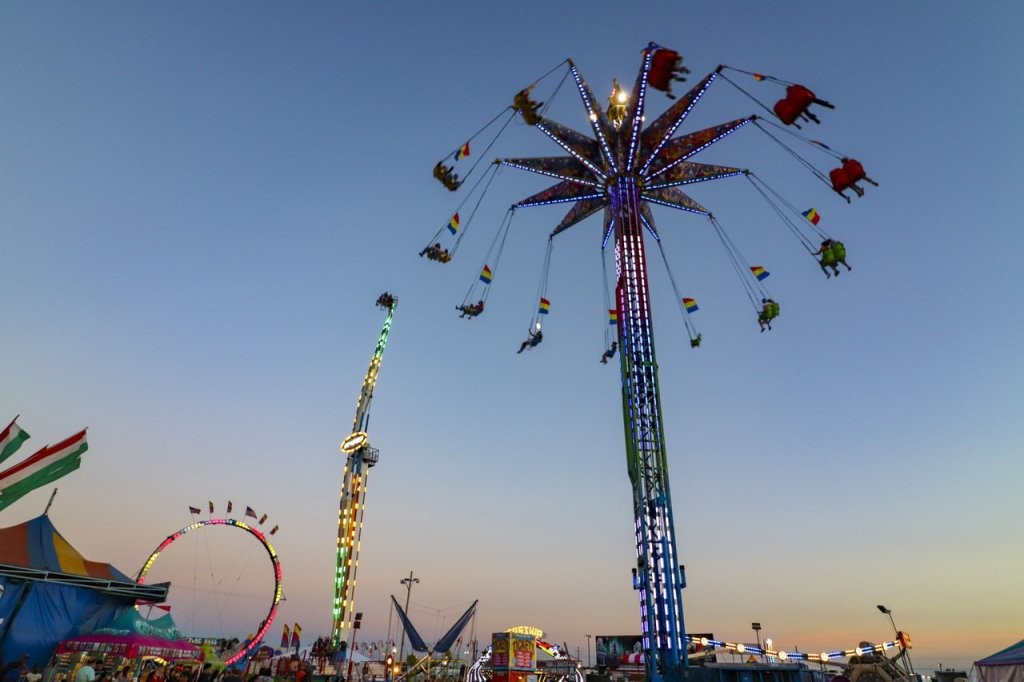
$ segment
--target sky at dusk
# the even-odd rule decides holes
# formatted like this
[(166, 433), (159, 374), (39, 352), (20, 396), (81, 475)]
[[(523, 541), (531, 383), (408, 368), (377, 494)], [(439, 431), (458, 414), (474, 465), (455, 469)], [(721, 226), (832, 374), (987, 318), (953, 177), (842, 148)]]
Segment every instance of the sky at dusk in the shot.
[[(514, 94), (571, 56), (597, 95), (606, 98), (613, 78), (631, 84), (649, 40), (684, 53), (693, 83), (722, 64), (806, 84), (837, 107), (804, 133), (860, 160), (879, 185), (848, 205), (761, 131), (749, 125), (693, 159), (750, 169), (798, 208), (816, 207), (826, 230), (845, 243), (852, 270), (830, 280), (741, 176), (690, 186), (686, 193), (711, 210), (746, 257), (772, 272), (765, 284), (783, 309), (771, 333), (759, 333), (755, 313), (705, 217), (655, 207), (671, 273), (685, 296), (698, 298), (702, 347), (692, 350), (665, 266), (649, 241), (651, 289), (678, 551), (687, 571), (686, 630), (753, 643), (752, 620), (781, 648), (820, 651), (893, 638), (882, 603), (912, 636), (918, 671), (969, 664), (1024, 637), (1023, 364), (1024, 324), (1017, 256), (1024, 251), (1019, 191), (1024, 7), (1015, 2), (555, 3), (422, 2), (4, 3), (0, 6), (0, 297), (0, 422), (20, 414), (28, 454), (88, 426), (90, 448), (80, 469), (61, 480), (49, 517), (82, 554), (134, 574), (163, 537), (191, 522), (188, 506), (251, 507), (275, 525), (286, 595), (276, 624), (300, 622), (306, 641), (329, 631), (343, 440), (384, 316), (373, 302), (386, 289), (399, 298), (368, 427), (381, 461), (370, 472), (356, 595), (366, 640), (387, 638), (390, 595), (407, 596), (399, 580), (415, 572), (411, 616), (428, 642), (443, 633), (475, 598), (477, 638), (513, 625), (533, 624), (586, 657), (587, 635), (639, 633), (630, 489), (624, 458), (618, 364), (599, 364), (607, 322), (600, 257), (601, 220), (593, 216), (554, 239), (543, 345), (517, 356), (534, 311), (548, 235), (566, 206), (517, 210), (483, 316), (468, 321), (456, 315), (509, 205), (552, 184), (508, 167), (497, 173), (451, 264), (416, 257), (463, 199), (430, 177), (434, 165), (510, 104)], [(158, 572), (171, 581), (175, 619), (188, 631), (197, 594), (185, 598), (200, 554), (257, 572), (221, 588), (238, 603), (218, 614), (217, 627), (240, 635), (254, 630), (272, 586), (250, 542), (213, 529), (170, 550)], [(682, 133), (764, 111), (736, 88), (719, 80), (697, 105)], [(516, 119), (485, 159), (560, 154), (551, 141)], [(571, 83), (552, 100), (548, 116), (582, 132), (589, 126)], [(0, 526), (13, 525), (42, 513), (53, 485), (0, 512)], [(778, 85), (733, 72), (730, 77), (768, 106), (782, 95)], [(800, 152), (825, 171), (830, 159), (806, 146)], [(650, 116), (671, 103), (656, 91), (647, 102)], [(550, 96), (565, 67), (537, 86)]]

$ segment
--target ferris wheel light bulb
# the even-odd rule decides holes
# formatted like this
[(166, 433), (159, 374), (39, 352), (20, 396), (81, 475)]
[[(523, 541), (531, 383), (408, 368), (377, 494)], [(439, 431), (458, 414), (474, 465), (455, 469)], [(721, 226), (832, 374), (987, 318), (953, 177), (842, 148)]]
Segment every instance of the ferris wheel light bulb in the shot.
[(619, 90), (616, 96), (617, 101), (623, 104), (628, 101), (628, 97), (627, 93), (623, 90)]

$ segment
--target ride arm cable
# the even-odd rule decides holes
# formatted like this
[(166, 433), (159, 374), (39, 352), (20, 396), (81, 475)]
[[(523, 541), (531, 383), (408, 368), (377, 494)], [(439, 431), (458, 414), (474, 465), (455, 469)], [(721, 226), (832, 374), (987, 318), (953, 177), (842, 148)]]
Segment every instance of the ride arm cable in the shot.
[(808, 169), (819, 179), (831, 189), (832, 185), (830, 179), (826, 176), (808, 161), (798, 154), (770, 132), (759, 124), (759, 119), (754, 119), (752, 123), (780, 146), (800, 163)]
[(719, 73), (721, 76), (721, 70), (726, 69), (749, 75), (753, 77), (771, 81), (785, 85), (794, 85), (795, 83), (778, 78), (770, 75), (753, 72), (726, 65), (721, 65), (719, 68)]
[(535, 300), (533, 317), (531, 319), (531, 333), (540, 323), (541, 314), (539, 311), (540, 300), (546, 297), (548, 278), (550, 267), (554, 236), (549, 236), (537, 295)]
[[(505, 216), (494, 239), (485, 256), (484, 265), (490, 267), (492, 278), (496, 275), (500, 259), (507, 237), (515, 208), (511, 206), (507, 211)], [(473, 299), (481, 299), (486, 302), (490, 289), (490, 283), (483, 284), (483, 292), (478, 298), (474, 293), (480, 282), (479, 273), (469, 288), (463, 301), (463, 306), (469, 305)], [(493, 267), (490, 260), (494, 254)]]
[[(501, 112), (502, 114), (510, 110), (510, 115), (494, 137), (487, 145), (467, 172), (464, 177), (468, 177), (472, 174), (479, 164), (486, 156), (497, 140), (515, 117), (515, 110), (510, 106)], [(471, 140), (483, 130), (481, 130), (468, 139)], [(495, 117), (485, 128), (493, 123), (498, 117)]]
[(809, 145), (813, 146), (840, 161), (847, 156), (836, 151), (820, 142), (792, 130), (788, 127), (775, 122), (774, 120), (761, 118), (761, 120)]
[(725, 233), (723, 229), (713, 215), (708, 214), (708, 218), (715, 230), (732, 264), (751, 303), (755, 310), (761, 309), (758, 299), (760, 294), (765, 294), (763, 289), (759, 292), (750, 281), (752, 276), (741, 254)]
[[(719, 71), (719, 76), (731, 84), (741, 92), (755, 102), (759, 106), (769, 113), (771, 116), (775, 117), (775, 112), (766, 105), (744, 89), (737, 83), (724, 74)], [(728, 69), (732, 67), (724, 67)]]
[[(462, 240), (468, 230), (477, 211), (492, 182), (501, 166), (496, 161), (489, 170), (491, 174), (477, 200), (466, 222), (466, 225), (457, 238), (450, 252), (454, 254)], [(486, 172), (480, 178), (481, 181), (488, 176)], [(479, 180), (472, 190), (475, 192), (476, 188), (480, 183)]]
[[(809, 253), (814, 253), (813, 243), (802, 233), (798, 227), (768, 195), (766, 191), (752, 178), (753, 174), (749, 173), (746, 177), (751, 184), (755, 189), (765, 200), (780, 219), (791, 231)], [(804, 220), (813, 228), (813, 223)]]
[(697, 332), (689, 318), (689, 313), (683, 304), (681, 294), (676, 281), (665, 252), (662, 241), (659, 238), (656, 242), (660, 252), (675, 295), (677, 305), (679, 305), (684, 318), (684, 323), (687, 329), (688, 334), (691, 340), (695, 340)]

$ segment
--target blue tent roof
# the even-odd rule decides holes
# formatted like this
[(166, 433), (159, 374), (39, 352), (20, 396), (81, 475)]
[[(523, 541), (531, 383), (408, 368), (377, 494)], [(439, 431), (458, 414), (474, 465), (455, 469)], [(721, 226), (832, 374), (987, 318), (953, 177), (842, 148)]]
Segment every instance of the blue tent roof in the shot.
[(1015, 644), (976, 662), (977, 666), (990, 666), (1009, 665), (1024, 664), (1024, 639)]
[[(17, 525), (0, 529), (0, 561), (5, 571), (0, 577), (0, 624), (0, 656), (9, 662), (28, 652), (30, 664), (45, 664), (58, 642), (66, 638), (108, 623), (122, 610), (134, 602), (134, 598), (109, 594), (67, 582), (47, 579), (50, 572), (87, 581), (122, 581), (134, 586), (134, 581), (109, 564), (86, 560), (54, 527), (48, 516), (44, 515)], [(34, 571), (32, 579), (25, 579), (24, 571)]]

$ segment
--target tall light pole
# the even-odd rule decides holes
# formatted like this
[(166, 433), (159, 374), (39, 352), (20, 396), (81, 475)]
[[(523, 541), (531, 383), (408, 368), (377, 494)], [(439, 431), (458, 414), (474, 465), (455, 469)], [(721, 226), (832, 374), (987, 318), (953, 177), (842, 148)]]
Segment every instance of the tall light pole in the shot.
[[(405, 611), (407, 618), (411, 594), (412, 584), (421, 582), (419, 578), (413, 578), (414, 574), (411, 570), (409, 577), (401, 579), (400, 583), (407, 586), (407, 598), (405, 604)], [(405, 628), (403, 627), (398, 661), (400, 666), (404, 655)]]
[[(751, 626), (755, 633), (756, 640), (758, 649), (762, 648), (759, 634), (761, 629), (761, 624), (758, 622), (752, 622)], [(763, 653), (762, 656), (763, 659)]]
[(590, 634), (585, 634), (585, 638), (587, 639), (588, 643), (588, 660), (587, 667), (590, 668), (591, 666), (591, 656), (590, 651), (591, 651), (590, 647), (592, 635)]
[[(889, 619), (894, 630), (897, 640), (901, 640), (900, 632), (896, 626), (892, 615), (892, 611), (885, 606), (880, 604), (876, 605), (876, 607), (881, 613), (888, 615)], [(903, 649), (906, 660), (906, 668), (911, 675), (915, 675), (909, 653), (909, 649), (905, 645)]]

